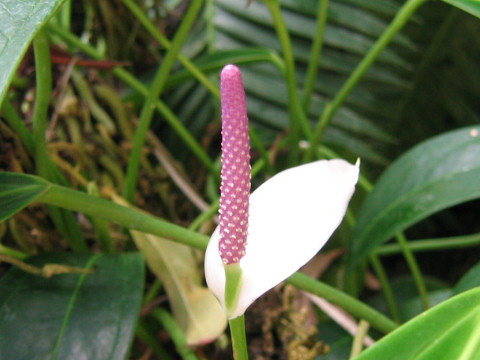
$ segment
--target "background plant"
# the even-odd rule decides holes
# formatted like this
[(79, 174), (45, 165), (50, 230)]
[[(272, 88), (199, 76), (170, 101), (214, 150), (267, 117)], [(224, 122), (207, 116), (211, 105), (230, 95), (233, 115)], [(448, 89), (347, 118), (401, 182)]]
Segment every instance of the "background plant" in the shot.
[[(409, 358), (422, 351), (427, 358), (474, 358), (478, 352), (478, 289), (478, 269), (476, 252), (460, 248), (478, 246), (479, 146), (478, 123), (478, 19), (480, 6), (476, 0), (452, 0), (444, 2), (341, 0), (252, 2), (248, 7), (236, 1), (96, 1), (2, 2), (0, 45), (1, 158), (0, 189), (1, 206), (0, 353), (12, 358), (137, 358), (143, 356), (224, 359), (231, 351), (220, 344), (197, 345), (221, 335), (224, 324), (214, 300), (202, 284), (199, 262), (208, 237), (213, 227), (218, 203), (219, 114), (218, 69), (230, 62), (242, 67), (247, 92), (253, 151), (254, 187), (279, 170), (316, 158), (342, 157), (351, 160), (362, 158), (362, 178), (346, 221), (322, 256), (307, 269), (310, 277), (297, 273), (286, 282), (329, 300), (380, 332), (369, 332), (374, 339), (392, 333), (358, 358)], [(361, 324), (355, 331), (355, 340), (331, 320), (333, 311), (295, 305), (298, 294), (288, 287), (270, 293), (252, 314), (264, 324), (262, 333), (247, 329), (252, 357), (274, 358), (277, 353), (333, 359), (357, 355), (367, 330)], [(393, 332), (394, 328), (439, 302), (425, 318), (417, 318)], [(313, 315), (318, 316), (312, 328), (300, 327)], [(391, 38), (387, 35), (405, 22), (407, 26)], [(420, 341), (411, 338), (412, 332), (425, 334)], [(322, 341), (332, 349), (322, 354)]]

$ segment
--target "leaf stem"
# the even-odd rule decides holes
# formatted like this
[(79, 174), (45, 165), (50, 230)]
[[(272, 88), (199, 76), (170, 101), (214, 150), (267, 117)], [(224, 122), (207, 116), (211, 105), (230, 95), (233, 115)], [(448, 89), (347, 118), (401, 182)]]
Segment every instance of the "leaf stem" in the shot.
[(182, 227), (165, 221), (148, 214), (116, 204), (110, 201), (89, 194), (53, 184), (48, 184), (48, 188), (43, 194), (39, 196), (38, 201), (52, 205), (79, 212), (102, 219), (108, 220), (131, 229), (152, 234), (182, 243), (192, 247), (205, 250), (208, 240), (207, 236), (186, 229)]
[[(172, 47), (172, 43), (168, 40), (148, 18), (139, 6), (135, 4), (135, 2), (131, 0), (122, 0), (122, 1), (147, 31), (164, 47), (168, 50)], [(208, 77), (193, 63), (185, 56), (179, 52), (177, 56), (180, 63), (202, 84), (216, 97), (220, 99), (220, 93), (217, 85), (208, 79)]]
[(7, 96), (4, 100), (2, 105), (1, 112), (3, 116), (6, 120), (10, 127), (14, 130), (21, 140), (23, 144), (27, 150), (31, 155), (35, 154), (35, 141), (32, 134), (11, 104)]
[[(480, 246), (480, 233), (476, 233), (476, 234), (443, 238), (436, 238), (410, 241), (407, 245), (411, 252), (435, 251), (449, 249), (455, 249), (459, 248)], [(402, 251), (402, 249), (399, 244), (391, 243), (393, 244), (387, 244), (380, 247), (375, 250), (376, 254), (381, 256), (397, 254)]]
[(321, 297), (341, 307), (355, 316), (366, 320), (373, 326), (384, 333), (392, 332), (398, 325), (393, 321), (381, 313), (349, 295), (330, 286), (314, 279), (302, 273), (298, 272), (287, 279), (286, 282), (308, 292)]
[[(99, 241), (100, 248), (104, 253), (108, 253), (112, 254), (115, 253), (115, 247), (110, 234), (108, 223), (104, 220), (97, 217), (92, 217), (91, 220), (93, 227)], [(87, 190), (90, 195), (97, 197), (99, 196), (98, 188), (94, 182), (90, 182), (87, 186)]]
[(403, 254), (412, 274), (420, 295), (423, 305), (425, 311), (429, 308), (429, 302), (427, 289), (422, 276), (420, 269), (416, 260), (411, 250), (408, 245), (408, 241), (403, 233), (397, 233), (396, 238), (397, 242), (402, 250)]
[(145, 321), (140, 318), (137, 322), (136, 331), (135, 329), (135, 334), (139, 339), (150, 347), (154, 354), (158, 356), (159, 359), (166, 360), (174, 360), (164, 348), (158, 339), (156, 335), (154, 336), (149, 329)]
[[(37, 172), (40, 175), (52, 181), (60, 176), (58, 170), (54, 165), (48, 156), (46, 138), (48, 111), (52, 90), (52, 78), (50, 54), (49, 42), (43, 31), (40, 31), (33, 41), (36, 75), (36, 96), (33, 114), (33, 126), (34, 156)], [(57, 208), (49, 207), (49, 212), (56, 226), (65, 236), (70, 246), (76, 251), (87, 251), (87, 246), (85, 240), (72, 214)]]
[(384, 32), (351, 74), (331, 102), (327, 104), (321, 116), (314, 133), (313, 138), (310, 143), (310, 147), (305, 154), (304, 160), (309, 161), (313, 158), (316, 146), (320, 141), (327, 126), (340, 107), (368, 69), (373, 63), (381, 52), (389, 43), (396, 33), (402, 29), (411, 16), (417, 9), (421, 5), (428, 0), (407, 0), (397, 13), (392, 21)]
[(396, 304), (392, 289), (389, 282), (384, 269), (381, 262), (376, 254), (372, 253), (370, 256), (370, 262), (381, 284), (383, 293), (391, 316), (396, 323), (401, 323), (401, 321), (398, 308)]
[(232, 343), (234, 358), (236, 360), (248, 360), (248, 354), (246, 337), (245, 328), (245, 324), (244, 315), (229, 320), (229, 324), (231, 335)]
[(22, 260), (26, 259), (29, 255), (29, 254), (19, 251), (19, 250), (8, 247), (0, 243), (0, 256), (3, 255), (7, 255), (7, 256), (21, 260)]
[(300, 136), (299, 131), (299, 124), (306, 138), (310, 138), (311, 131), (308, 122), (308, 120), (300, 105), (297, 92), (295, 74), (295, 65), (292, 46), (287, 27), (284, 20), (280, 7), (280, 4), (278, 0), (266, 0), (265, 3), (269, 9), (272, 16), (276, 32), (281, 44), (285, 65), (285, 73), (288, 90), (288, 100), (290, 119), (291, 159), (293, 160), (297, 158), (299, 149), (298, 148)]
[(184, 335), (182, 331), (170, 314), (166, 310), (158, 308), (153, 311), (153, 315), (163, 326), (170, 336), (174, 343), (178, 353), (183, 360), (198, 360), (198, 359), (193, 350), (187, 346), (187, 342)]
[(304, 90), (302, 106), (304, 111), (308, 114), (309, 105), (317, 76), (319, 61), (321, 55), (327, 19), (329, 0), (320, 0), (318, 3), (316, 27), (314, 41), (312, 47), (309, 61), (307, 71)]
[(189, 7), (175, 35), (169, 50), (156, 74), (142, 109), (133, 142), (133, 147), (128, 164), (124, 191), (124, 195), (128, 202), (133, 202), (138, 175), (142, 150), (146, 139), (146, 135), (152, 119), (155, 108), (155, 101), (160, 95), (171, 70), (177, 58), (179, 51), (196, 19), (199, 11), (203, 4), (203, 0), (198, 0), (190, 3)]
[(49, 44), (45, 35), (42, 31), (33, 39), (36, 75), (36, 96), (33, 114), (33, 135), (35, 148), (34, 155), (37, 171), (37, 173), (46, 178), (49, 178), (47, 165), (48, 157), (46, 141), (47, 117), (52, 91), (52, 78), (50, 56)]

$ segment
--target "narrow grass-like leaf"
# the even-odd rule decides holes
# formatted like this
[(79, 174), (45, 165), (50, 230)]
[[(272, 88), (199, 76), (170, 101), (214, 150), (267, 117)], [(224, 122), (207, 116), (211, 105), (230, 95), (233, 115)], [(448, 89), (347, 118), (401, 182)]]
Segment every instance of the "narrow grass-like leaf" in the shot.
[(0, 353), (3, 359), (81, 359), (102, 360), (106, 359), (119, 360), (127, 357), (141, 303), (144, 277), (144, 258), (138, 253), (129, 253), (120, 255), (82, 254), (50, 254), (34, 257), (29, 262), (36, 266), (54, 263), (96, 270), (93, 274), (66, 274), (45, 278), (23, 272), (17, 268), (12, 269), (0, 280)]
[(380, 178), (360, 211), (351, 249), (350, 263), (355, 263), (361, 260), (373, 249), (399, 232), (435, 213), (451, 206), (480, 197), (480, 131), (479, 126), (464, 128), (435, 137), (418, 145), (399, 158), (390, 167)]
[(22, 1), (14, 0), (3, 0), (0, 6), (0, 70), (0, 104), (2, 103), (8, 87), (18, 65), (26, 51), (31, 41), (35, 35), (61, 5), (64, 0), (26, 0)]

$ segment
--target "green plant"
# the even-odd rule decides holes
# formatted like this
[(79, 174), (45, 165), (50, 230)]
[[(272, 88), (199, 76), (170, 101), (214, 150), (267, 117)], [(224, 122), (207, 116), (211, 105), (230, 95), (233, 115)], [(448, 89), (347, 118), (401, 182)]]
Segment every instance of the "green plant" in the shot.
[[(223, 66), (232, 62), (242, 68), (246, 88), (252, 150), (252, 187), (285, 169), (315, 160), (343, 157), (352, 163), (361, 158), (360, 175), (356, 192), (342, 225), (325, 249), (306, 269), (309, 275), (296, 272), (285, 283), (306, 292), (315, 304), (319, 333), (301, 326), (305, 308), (299, 310), (288, 286), (263, 298), (273, 304), (260, 311), (264, 334), (249, 330), (249, 309), (246, 338), (251, 353), (264, 358), (280, 351), (290, 358), (427, 359), (480, 359), (478, 259), (473, 253), (463, 267), (446, 258), (437, 261), (434, 254), (443, 248), (461, 255), (461, 248), (479, 246), (476, 216), (480, 194), (480, 134), (477, 99), (480, 75), (476, 61), (480, 46), (478, 36), (479, 0), (445, 0), (443, 4), (421, 0), (396, 1), (344, 0), (263, 0), (247, 4), (233, 0), (134, 2), (130, 0), (86, 1), (54, 0), (17, 2), (4, 0), (0, 14), (0, 148), (0, 205), (0, 353), (10, 359), (56, 358), (121, 359), (153, 355), (158, 358), (211, 359), (226, 357), (220, 340), (227, 321), (223, 309), (202, 282), (201, 259), (216, 220), (215, 215), (219, 205), (219, 102), (218, 73)], [(396, 253), (395, 264), (408, 264), (401, 275), (383, 258)], [(353, 338), (329, 319), (352, 324)], [(338, 306), (359, 320), (359, 325), (338, 310)], [(276, 344), (276, 349), (258, 346), (257, 341)], [(375, 296), (364, 296), (366, 284), (374, 290)], [(331, 351), (322, 351), (321, 341), (331, 346)], [(331, 309), (318, 296), (337, 306)]]

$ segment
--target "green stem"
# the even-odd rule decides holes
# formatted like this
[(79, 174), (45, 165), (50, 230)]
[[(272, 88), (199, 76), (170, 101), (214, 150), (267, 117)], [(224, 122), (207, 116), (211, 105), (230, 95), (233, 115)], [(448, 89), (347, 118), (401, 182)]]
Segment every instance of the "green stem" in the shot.
[(382, 287), (383, 294), (384, 294), (388, 309), (394, 321), (401, 323), (399, 311), (394, 298), (392, 289), (389, 282), (384, 269), (381, 262), (375, 254), (370, 254), (370, 262), (379, 280)]
[(15, 249), (0, 244), (0, 255), (6, 255), (12, 257), (16, 259), (23, 260), (25, 259), (30, 255), (28, 254)]
[[(161, 101), (158, 98), (154, 103), (156, 109), (164, 118), (173, 129), (179, 136), (187, 146), (208, 169), (213, 174), (217, 174), (218, 172), (213, 162), (203, 148), (185, 127), (172, 111)], [(63, 30), (53, 24), (49, 24), (49, 29), (68, 43), (91, 57), (99, 60), (104, 58), (95, 49), (88, 45), (83, 43), (78, 37), (68, 32), (62, 31)], [(140, 81), (127, 71), (125, 69), (117, 67), (112, 71), (116, 76), (126, 84), (139, 93), (146, 97), (149, 95), (149, 88), (144, 85)]]
[(316, 146), (320, 141), (327, 126), (347, 97), (379, 55), (388, 44), (398, 31), (400, 31), (412, 15), (417, 9), (421, 5), (428, 0), (407, 0), (397, 13), (388, 27), (351, 74), (334, 98), (331, 103), (327, 104), (321, 116), (316, 128), (310, 147), (306, 153), (305, 160), (310, 161), (313, 157)]
[(420, 269), (416, 260), (413, 254), (408, 245), (408, 241), (402, 232), (396, 235), (397, 241), (401, 249), (403, 254), (412, 274), (420, 295), (425, 310), (429, 309), (429, 302), (427, 289), (422, 276)]
[(170, 336), (172, 340), (175, 345), (177, 352), (183, 360), (198, 360), (193, 349), (189, 348), (186, 340), (182, 331), (170, 314), (164, 309), (159, 308), (153, 311), (153, 316), (159, 321)]
[(246, 336), (244, 315), (229, 320), (229, 324), (231, 335), (233, 352), (234, 356), (234, 360), (248, 360), (248, 354)]
[[(58, 169), (54, 165), (49, 158), (47, 150), (46, 137), (48, 115), (48, 111), (52, 90), (52, 78), (49, 41), (41, 30), (33, 40), (36, 75), (36, 96), (33, 114), (33, 126), (34, 156), (36, 165), (37, 173), (47, 179), (52, 180), (58, 179), (59, 175)], [(56, 226), (65, 237), (70, 246), (76, 251), (82, 252), (87, 250), (87, 245), (75, 220), (73, 214), (53, 207), (49, 207), (49, 212)]]
[(393, 321), (381, 313), (358, 300), (343, 292), (328, 285), (318, 281), (302, 273), (298, 272), (287, 279), (286, 282), (308, 292), (321, 297), (326, 300), (335, 304), (359, 318), (365, 319), (367, 321), (373, 326), (384, 333), (388, 333), (394, 330), (398, 325)]
[[(109, 229), (108, 224), (105, 220), (100, 219), (94, 216), (91, 220), (93, 227), (99, 241), (100, 248), (103, 252), (112, 254), (115, 253), (115, 247), (111, 238)], [(87, 189), (89, 194), (98, 198), (99, 194), (98, 189), (94, 182), (89, 182)]]
[(258, 151), (261, 157), (264, 161), (265, 165), (272, 176), (274, 174), (274, 170), (273, 166), (270, 161), (268, 153), (263, 145), (263, 144), (255, 130), (254, 130), (252, 126), (249, 126), (249, 133), (251, 141), (253, 145)]
[(44, 193), (37, 200), (45, 203), (78, 212), (110, 221), (133, 230), (149, 233), (185, 244), (192, 247), (204, 250), (208, 242), (208, 237), (186, 229), (177, 225), (170, 223), (155, 217), (130, 208), (119, 205), (107, 200), (78, 191), (50, 183)]
[(280, 8), (280, 4), (278, 0), (268, 0), (264, 2), (269, 9), (272, 16), (277, 35), (281, 44), (283, 55), (285, 62), (285, 73), (288, 89), (288, 101), (291, 124), (290, 123), (291, 155), (291, 159), (292, 161), (296, 159), (298, 155), (298, 145), (300, 137), (299, 130), (299, 125), (307, 138), (310, 138), (311, 133), (307, 118), (300, 105), (297, 92), (295, 74), (295, 65), (292, 46), (286, 25)]
[[(417, 240), (408, 242), (407, 247), (413, 252), (436, 251), (440, 250), (464, 248), (465, 247), (475, 247), (480, 246), (480, 233), (476, 234), (444, 238), (440, 238)], [(375, 253), (380, 256), (397, 254), (403, 251), (399, 244), (394, 243), (381, 246), (375, 250)]]
[(133, 143), (133, 147), (128, 164), (124, 192), (125, 197), (129, 202), (133, 202), (136, 187), (141, 156), (146, 137), (155, 108), (155, 102), (161, 93), (171, 70), (177, 58), (178, 53), (197, 17), (199, 11), (203, 4), (203, 0), (198, 0), (190, 3), (189, 7), (183, 18), (182, 22), (176, 33), (170, 48), (167, 53), (158, 71), (150, 88), (140, 116)]
[(157, 277), (151, 286), (148, 290), (148, 292), (144, 295), (143, 302), (144, 305), (147, 305), (154, 301), (157, 297), (162, 289), (163, 284), (162, 283)]
[(14, 130), (21, 140), (27, 150), (31, 155), (35, 154), (35, 141), (32, 134), (11, 104), (7, 96), (4, 100), (2, 106), (2, 114), (11, 128)]
[(41, 32), (34, 38), (33, 43), (35, 60), (36, 78), (36, 96), (33, 114), (33, 134), (35, 149), (34, 155), (37, 169), (37, 173), (46, 178), (49, 178), (48, 173), (47, 161), (48, 157), (46, 141), (47, 119), (48, 110), (52, 91), (52, 79), (49, 44), (44, 32)]
[(71, 28), (72, 10), (72, 0), (67, 0), (63, 4), (59, 13), (59, 19), (62, 25), (65, 29), (69, 29)]
[(318, 4), (315, 36), (311, 51), (310, 57), (308, 65), (302, 104), (304, 112), (308, 113), (309, 106), (314, 87), (315, 81), (317, 80), (317, 76), (319, 61), (321, 55), (327, 19), (329, 0), (320, 0)]
[[(168, 50), (172, 47), (172, 43), (159, 31), (156, 25), (151, 22), (142, 10), (134, 1), (130, 0), (121, 0), (129, 9), (137, 19), (154, 38), (164, 47)], [(208, 79), (202, 71), (186, 57), (182, 54), (178, 52), (178, 59), (181, 64), (201, 83), (216, 97), (220, 99), (220, 93), (218, 87)]]
[(211, 205), (210, 205), (208, 209), (195, 218), (189, 226), (188, 228), (193, 231), (195, 231), (200, 228), (202, 224), (211, 218), (218, 212), (219, 206), (219, 200), (217, 200)]
[(135, 334), (139, 339), (150, 347), (154, 354), (158, 356), (159, 359), (166, 360), (174, 360), (165, 349), (158, 339), (158, 337), (153, 335), (149, 329), (145, 321), (141, 319), (139, 319), (135, 330)]
[(225, 277), (225, 302), (227, 317), (231, 319), (231, 314), (234, 314), (238, 299), (239, 291), (241, 287), (242, 281), (242, 271), (239, 263), (231, 263), (233, 264), (224, 265)]

